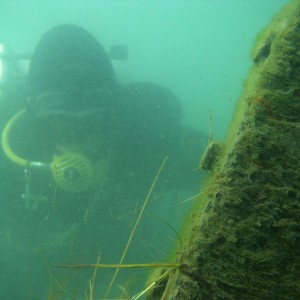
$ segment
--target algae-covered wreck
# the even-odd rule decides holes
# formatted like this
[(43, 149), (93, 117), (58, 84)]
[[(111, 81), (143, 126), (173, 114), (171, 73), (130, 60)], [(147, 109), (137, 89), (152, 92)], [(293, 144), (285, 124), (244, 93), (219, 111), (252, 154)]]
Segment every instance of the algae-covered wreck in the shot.
[(184, 245), (177, 260), (182, 263), (182, 267), (163, 276), (153, 276), (150, 281), (164, 279), (153, 289), (149, 299), (300, 299), (300, 0), (290, 2), (281, 13), (275, 17), (271, 25), (259, 36), (253, 51), (253, 67), (250, 73), (225, 143), (225, 148), (216, 161), (213, 170), (209, 172), (201, 194), (191, 213), (182, 232), (185, 238)]

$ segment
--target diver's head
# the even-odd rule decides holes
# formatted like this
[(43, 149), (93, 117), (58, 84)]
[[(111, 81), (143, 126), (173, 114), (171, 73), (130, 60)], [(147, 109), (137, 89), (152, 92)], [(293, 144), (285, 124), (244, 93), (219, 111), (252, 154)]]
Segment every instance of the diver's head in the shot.
[(29, 69), (28, 80), (30, 92), (27, 109), (35, 123), (35, 127), (43, 136), (43, 129), (49, 138), (56, 138), (65, 143), (72, 143), (77, 140), (93, 136), (93, 140), (99, 139), (99, 135), (103, 133), (105, 124), (109, 123), (108, 119), (112, 114), (113, 100), (114, 102), (113, 92), (116, 86), (114, 72), (108, 56), (101, 44), (93, 36), (83, 29), (74, 25), (65, 24), (54, 27), (43, 35), (33, 54)]
[(32, 117), (45, 117), (45, 121), (49, 115), (53, 118), (60, 119), (81, 116), (87, 116), (90, 112), (94, 113), (99, 110), (103, 110), (107, 106), (111, 106), (111, 101), (113, 101), (112, 92), (115, 86), (115, 78), (112, 66), (107, 54), (99, 42), (93, 36), (83, 29), (74, 25), (65, 24), (54, 27), (43, 35), (36, 48), (33, 54), (29, 69), (28, 80), (30, 92), (28, 100), (28, 112), (32, 112)]
[[(9, 159), (26, 169), (36, 168), (50, 170), (54, 179), (61, 188), (69, 192), (81, 192), (99, 183), (103, 183), (106, 176), (109, 160), (110, 140), (112, 123), (110, 118), (113, 114), (113, 91), (116, 85), (113, 70), (109, 58), (102, 47), (95, 38), (84, 30), (74, 25), (61, 25), (50, 30), (41, 38), (32, 57), (28, 77), (28, 82), (30, 91), (27, 108), (17, 113), (7, 124), (2, 134), (2, 148)], [(29, 132), (20, 145), (25, 146), (25, 151), (12, 148), (10, 141), (14, 135), (14, 129), (24, 125)]]
[(80, 90), (94, 89), (104, 85), (109, 86), (113, 85), (115, 81), (112, 65), (107, 54), (102, 46), (96, 38), (80, 27), (67, 24), (54, 27), (43, 35), (36, 48), (33, 54), (29, 70), (29, 82), (33, 96), (41, 93), (62, 91), (66, 92)]

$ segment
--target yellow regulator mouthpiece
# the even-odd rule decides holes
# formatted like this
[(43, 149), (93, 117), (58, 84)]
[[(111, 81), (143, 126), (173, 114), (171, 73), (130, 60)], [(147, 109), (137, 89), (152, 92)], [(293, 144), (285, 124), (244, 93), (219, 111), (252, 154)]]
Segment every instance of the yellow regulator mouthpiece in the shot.
[(68, 192), (74, 193), (82, 191), (88, 188), (93, 184), (94, 174), (94, 169), (91, 162), (88, 158), (83, 155), (79, 153), (69, 151), (65, 151), (63, 154), (54, 156), (54, 160), (51, 164), (51, 168), (54, 177), (58, 185), (64, 190)]
[[(24, 168), (31, 168), (50, 169), (54, 179), (59, 187), (68, 192), (74, 193), (82, 191), (91, 187), (95, 180), (96, 171), (91, 162), (87, 157), (77, 152), (75, 152), (65, 149), (60, 155), (54, 155), (52, 163), (47, 163), (31, 161), (18, 155), (11, 147), (9, 141), (9, 136), (15, 124), (26, 114), (26, 110), (24, 109), (14, 115), (7, 123), (2, 133), (1, 142), (4, 153), (14, 163)], [(102, 174), (105, 170), (103, 166), (100, 169)]]

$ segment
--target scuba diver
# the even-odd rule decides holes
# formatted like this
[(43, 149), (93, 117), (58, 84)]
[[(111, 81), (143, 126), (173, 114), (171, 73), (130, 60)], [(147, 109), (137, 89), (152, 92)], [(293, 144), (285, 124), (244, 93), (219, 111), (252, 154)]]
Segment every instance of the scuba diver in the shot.
[[(187, 163), (182, 152), (181, 107), (179, 101), (171, 91), (159, 85), (148, 83), (133, 83), (125, 87), (118, 84), (109, 57), (98, 41), (86, 31), (74, 25), (60, 25), (47, 32), (38, 43), (31, 60), (26, 84), (28, 92), (24, 108), (15, 114), (5, 126), (2, 136), (3, 151), (10, 160), (23, 168), (26, 188), (23, 194), (28, 206), (37, 204), (30, 203), (31, 193), (45, 194), (58, 187), (69, 194), (80, 193), (107, 184), (108, 178), (122, 177), (122, 180), (133, 179), (135, 186), (141, 181), (150, 181), (164, 157), (170, 156), (179, 161)], [(169, 181), (177, 184), (185, 178), (176, 179), (179, 175), (177, 170)], [(52, 178), (44, 179), (47, 172)], [(177, 163), (179, 169), (183, 166)]]
[[(77, 244), (84, 245), (80, 250), (85, 258), (96, 257), (100, 250), (104, 255), (104, 260), (114, 262), (120, 255), (120, 245), (124, 244), (129, 233), (132, 220), (145, 197), (158, 169), (165, 157), (169, 158), (157, 185), (155, 198), (170, 215), (173, 221), (178, 222), (173, 203), (182, 190), (198, 194), (200, 179), (199, 173), (195, 172), (201, 151), (205, 146), (198, 135), (182, 126), (182, 108), (176, 96), (166, 87), (147, 82), (138, 82), (123, 86), (117, 81), (109, 56), (96, 38), (80, 27), (66, 24), (54, 27), (42, 36), (31, 58), (28, 73), (23, 81), (18, 80), (13, 86), (1, 85), (0, 103), (1, 107), (1, 167), (0, 196), (2, 208), (0, 214), (1, 226), (0, 239), (3, 246), (1, 257), (5, 257), (5, 250), (13, 245), (15, 254), (27, 261), (33, 261), (41, 243), (49, 258), (56, 262), (63, 261), (62, 253), (69, 252), (70, 245), (75, 237)], [(164, 248), (162, 239), (155, 236), (159, 233), (150, 226), (142, 234), (160, 240), (160, 248)], [(9, 273), (16, 256), (3, 263)], [(41, 289), (38, 279), (30, 282), (36, 290)], [(18, 269), (21, 283), (27, 270)], [(0, 290), (0, 294), (10, 295), (11, 290)], [(40, 265), (30, 266), (40, 272)], [(164, 196), (173, 201), (163, 201)]]

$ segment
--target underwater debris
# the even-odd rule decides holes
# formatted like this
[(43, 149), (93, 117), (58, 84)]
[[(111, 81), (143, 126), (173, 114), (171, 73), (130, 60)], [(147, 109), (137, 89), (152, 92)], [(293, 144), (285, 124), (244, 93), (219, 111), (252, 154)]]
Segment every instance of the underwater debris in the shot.
[(224, 147), (224, 143), (221, 141), (214, 141), (210, 143), (205, 150), (200, 162), (200, 168), (205, 171), (212, 171), (215, 167), (219, 158), (220, 158), (222, 151)]
[(212, 171), (215, 167), (219, 157), (221, 156), (222, 151), (224, 147), (224, 145), (222, 141), (213, 141), (212, 119), (212, 113), (213, 112), (209, 111), (209, 142), (200, 160), (200, 163), (199, 168), (205, 171)]

